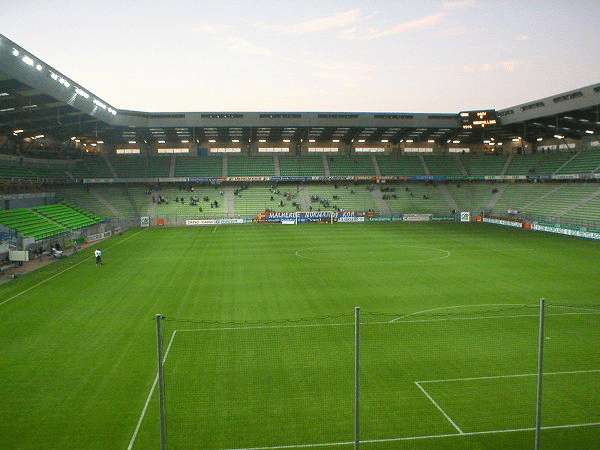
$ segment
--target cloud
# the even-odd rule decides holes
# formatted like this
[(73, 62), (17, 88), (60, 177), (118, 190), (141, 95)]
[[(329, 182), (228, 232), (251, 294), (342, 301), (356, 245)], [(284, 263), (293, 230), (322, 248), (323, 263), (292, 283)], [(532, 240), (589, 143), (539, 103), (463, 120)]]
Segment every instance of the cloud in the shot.
[(463, 9), (472, 5), (475, 3), (475, 0), (465, 0), (461, 1), (448, 1), (441, 4), (441, 8), (447, 10), (452, 10)]
[(458, 37), (463, 36), (472, 32), (471, 30), (464, 26), (460, 25), (452, 25), (443, 28), (435, 32), (433, 35), (437, 37)]
[(353, 25), (360, 19), (360, 9), (356, 8), (350, 10), (330, 15), (323, 16), (300, 22), (294, 24), (270, 26), (270, 28), (276, 32), (280, 32), (299, 35), (311, 33), (315, 33), (337, 29), (345, 28)]
[(271, 49), (257, 46), (242, 38), (236, 37), (229, 37), (225, 42), (225, 46), (228, 51), (232, 53), (236, 53), (245, 55), (256, 56), (264, 56), (266, 57), (273, 56), (273, 53)]
[(383, 30), (368, 29), (368, 37), (372, 39), (386, 37), (418, 29), (431, 27), (441, 22), (446, 17), (445, 13), (438, 13), (426, 16), (414, 20), (402, 22), (391, 28)]
[(496, 71), (502, 70), (503, 71), (512, 72), (516, 70), (522, 66), (518, 60), (507, 60), (503, 61), (491, 63), (469, 64), (461, 66), (462, 71), (466, 73), (476, 73)]
[(231, 26), (224, 24), (216, 24), (218, 23), (212, 24), (207, 23), (203, 24), (199, 24), (192, 27), (192, 31), (199, 33), (212, 34), (223, 34), (227, 33), (231, 31)]

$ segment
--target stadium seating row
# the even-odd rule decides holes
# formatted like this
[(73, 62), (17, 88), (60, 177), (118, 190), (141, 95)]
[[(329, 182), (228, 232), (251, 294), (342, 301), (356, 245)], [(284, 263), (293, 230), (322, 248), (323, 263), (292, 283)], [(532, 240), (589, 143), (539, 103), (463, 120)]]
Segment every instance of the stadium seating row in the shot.
[(263, 156), (215, 155), (201, 157), (183, 156), (144, 157), (137, 155), (115, 156), (105, 159), (97, 156), (84, 158), (68, 168), (48, 165), (28, 164), (24, 166), (4, 162), (0, 163), (0, 179), (23, 178), (66, 180), (70, 178), (164, 178), (172, 176), (181, 177), (219, 177), (223, 176), (238, 177), (263, 176), (417, 176), (427, 175), (442, 176), (465, 176), (586, 174), (600, 172), (600, 150), (585, 149), (575, 153), (566, 152), (538, 153), (526, 155), (515, 155), (510, 158), (504, 156), (474, 154), (454, 155), (392, 156), (388, 155), (314, 156), (267, 155)]

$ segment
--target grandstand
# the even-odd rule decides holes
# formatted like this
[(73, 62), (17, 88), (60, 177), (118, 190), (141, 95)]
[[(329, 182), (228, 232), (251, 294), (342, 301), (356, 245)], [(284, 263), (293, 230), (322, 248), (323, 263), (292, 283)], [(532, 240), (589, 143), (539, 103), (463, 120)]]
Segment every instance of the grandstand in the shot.
[[(598, 326), (588, 326), (597, 315), (596, 248), (585, 240), (556, 239), (531, 229), (597, 239), (600, 232), (600, 83), (499, 110), (440, 113), (311, 112), (148, 112), (117, 109), (6, 37), (0, 35), (0, 231), (2, 252), (48, 249), (58, 241), (88, 245), (39, 275), (8, 281), (1, 288), (0, 307), (11, 308), (2, 335), (8, 337), (4, 360), (6, 395), (0, 413), (0, 429), (8, 448), (128, 448), (156, 448), (157, 422), (142, 415), (157, 408), (152, 386), (156, 375), (152, 314), (182, 318), (186, 333), (175, 327), (167, 337), (173, 344), (168, 369), (174, 368), (195, 394), (179, 398), (181, 429), (170, 436), (192, 436), (189, 447), (239, 448), (350, 447), (344, 423), (352, 414), (336, 410), (352, 390), (352, 319), (339, 311), (364, 303), (374, 310), (364, 334), (388, 333), (387, 339), (374, 339), (367, 362), (367, 388), (381, 387), (380, 396), (364, 395), (373, 447), (423, 448), (418, 445), (446, 448), (444, 438), (473, 438), (473, 447), (526, 448), (531, 430), (531, 401), (537, 318), (530, 304), (544, 294), (556, 297), (554, 314), (568, 321), (548, 336), (553, 374), (578, 375), (553, 385), (557, 406), (550, 407), (548, 433), (585, 448), (598, 444), (597, 374)], [(466, 424), (442, 421), (434, 397)], [(99, 245), (107, 264), (96, 268), (91, 251)], [(488, 411), (490, 403), (509, 411), (496, 417)], [(311, 428), (302, 421), (311, 414), (321, 418)], [(593, 307), (572, 315), (572, 307), (585, 303)], [(200, 416), (208, 428), (184, 422)], [(284, 426), (259, 427), (284, 417)], [(489, 220), (512, 228), (474, 223)], [(469, 117), (488, 117), (483, 126)], [(573, 325), (583, 318), (588, 328)]]

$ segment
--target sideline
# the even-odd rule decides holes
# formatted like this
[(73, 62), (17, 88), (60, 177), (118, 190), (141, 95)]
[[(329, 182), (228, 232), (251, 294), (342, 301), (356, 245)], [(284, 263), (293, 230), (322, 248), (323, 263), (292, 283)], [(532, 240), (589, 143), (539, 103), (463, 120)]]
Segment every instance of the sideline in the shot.
[[(15, 299), (39, 286), (44, 284), (62, 274), (76, 267), (89, 260), (94, 258), (93, 253), (90, 257), (82, 259), (82, 260), (51, 276), (45, 279), (13, 296), (1, 302), (0, 303), (0, 307), (9, 302)], [(133, 237), (142, 232), (146, 230), (143, 229), (135, 233), (118, 242), (108, 249), (111, 249), (117, 246)]]

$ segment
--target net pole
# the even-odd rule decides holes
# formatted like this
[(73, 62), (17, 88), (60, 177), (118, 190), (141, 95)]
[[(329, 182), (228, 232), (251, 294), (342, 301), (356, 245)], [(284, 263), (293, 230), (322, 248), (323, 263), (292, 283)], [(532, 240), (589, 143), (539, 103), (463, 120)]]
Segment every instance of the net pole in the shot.
[(355, 359), (354, 363), (355, 367), (354, 380), (355, 378), (354, 393), (354, 446), (355, 450), (359, 450), (359, 386), (360, 340), (360, 307), (355, 307)]
[(543, 364), (543, 354), (544, 332), (544, 309), (545, 299), (541, 297), (539, 308), (539, 325), (538, 348), (538, 358), (537, 381), (536, 404), (536, 414), (535, 437), (535, 450), (540, 450), (541, 417), (542, 409), (542, 386)]
[(157, 339), (157, 354), (158, 376), (159, 407), (160, 427), (161, 450), (166, 450), (166, 430), (165, 409), (164, 386), (163, 361), (162, 346), (162, 315), (156, 313)]

